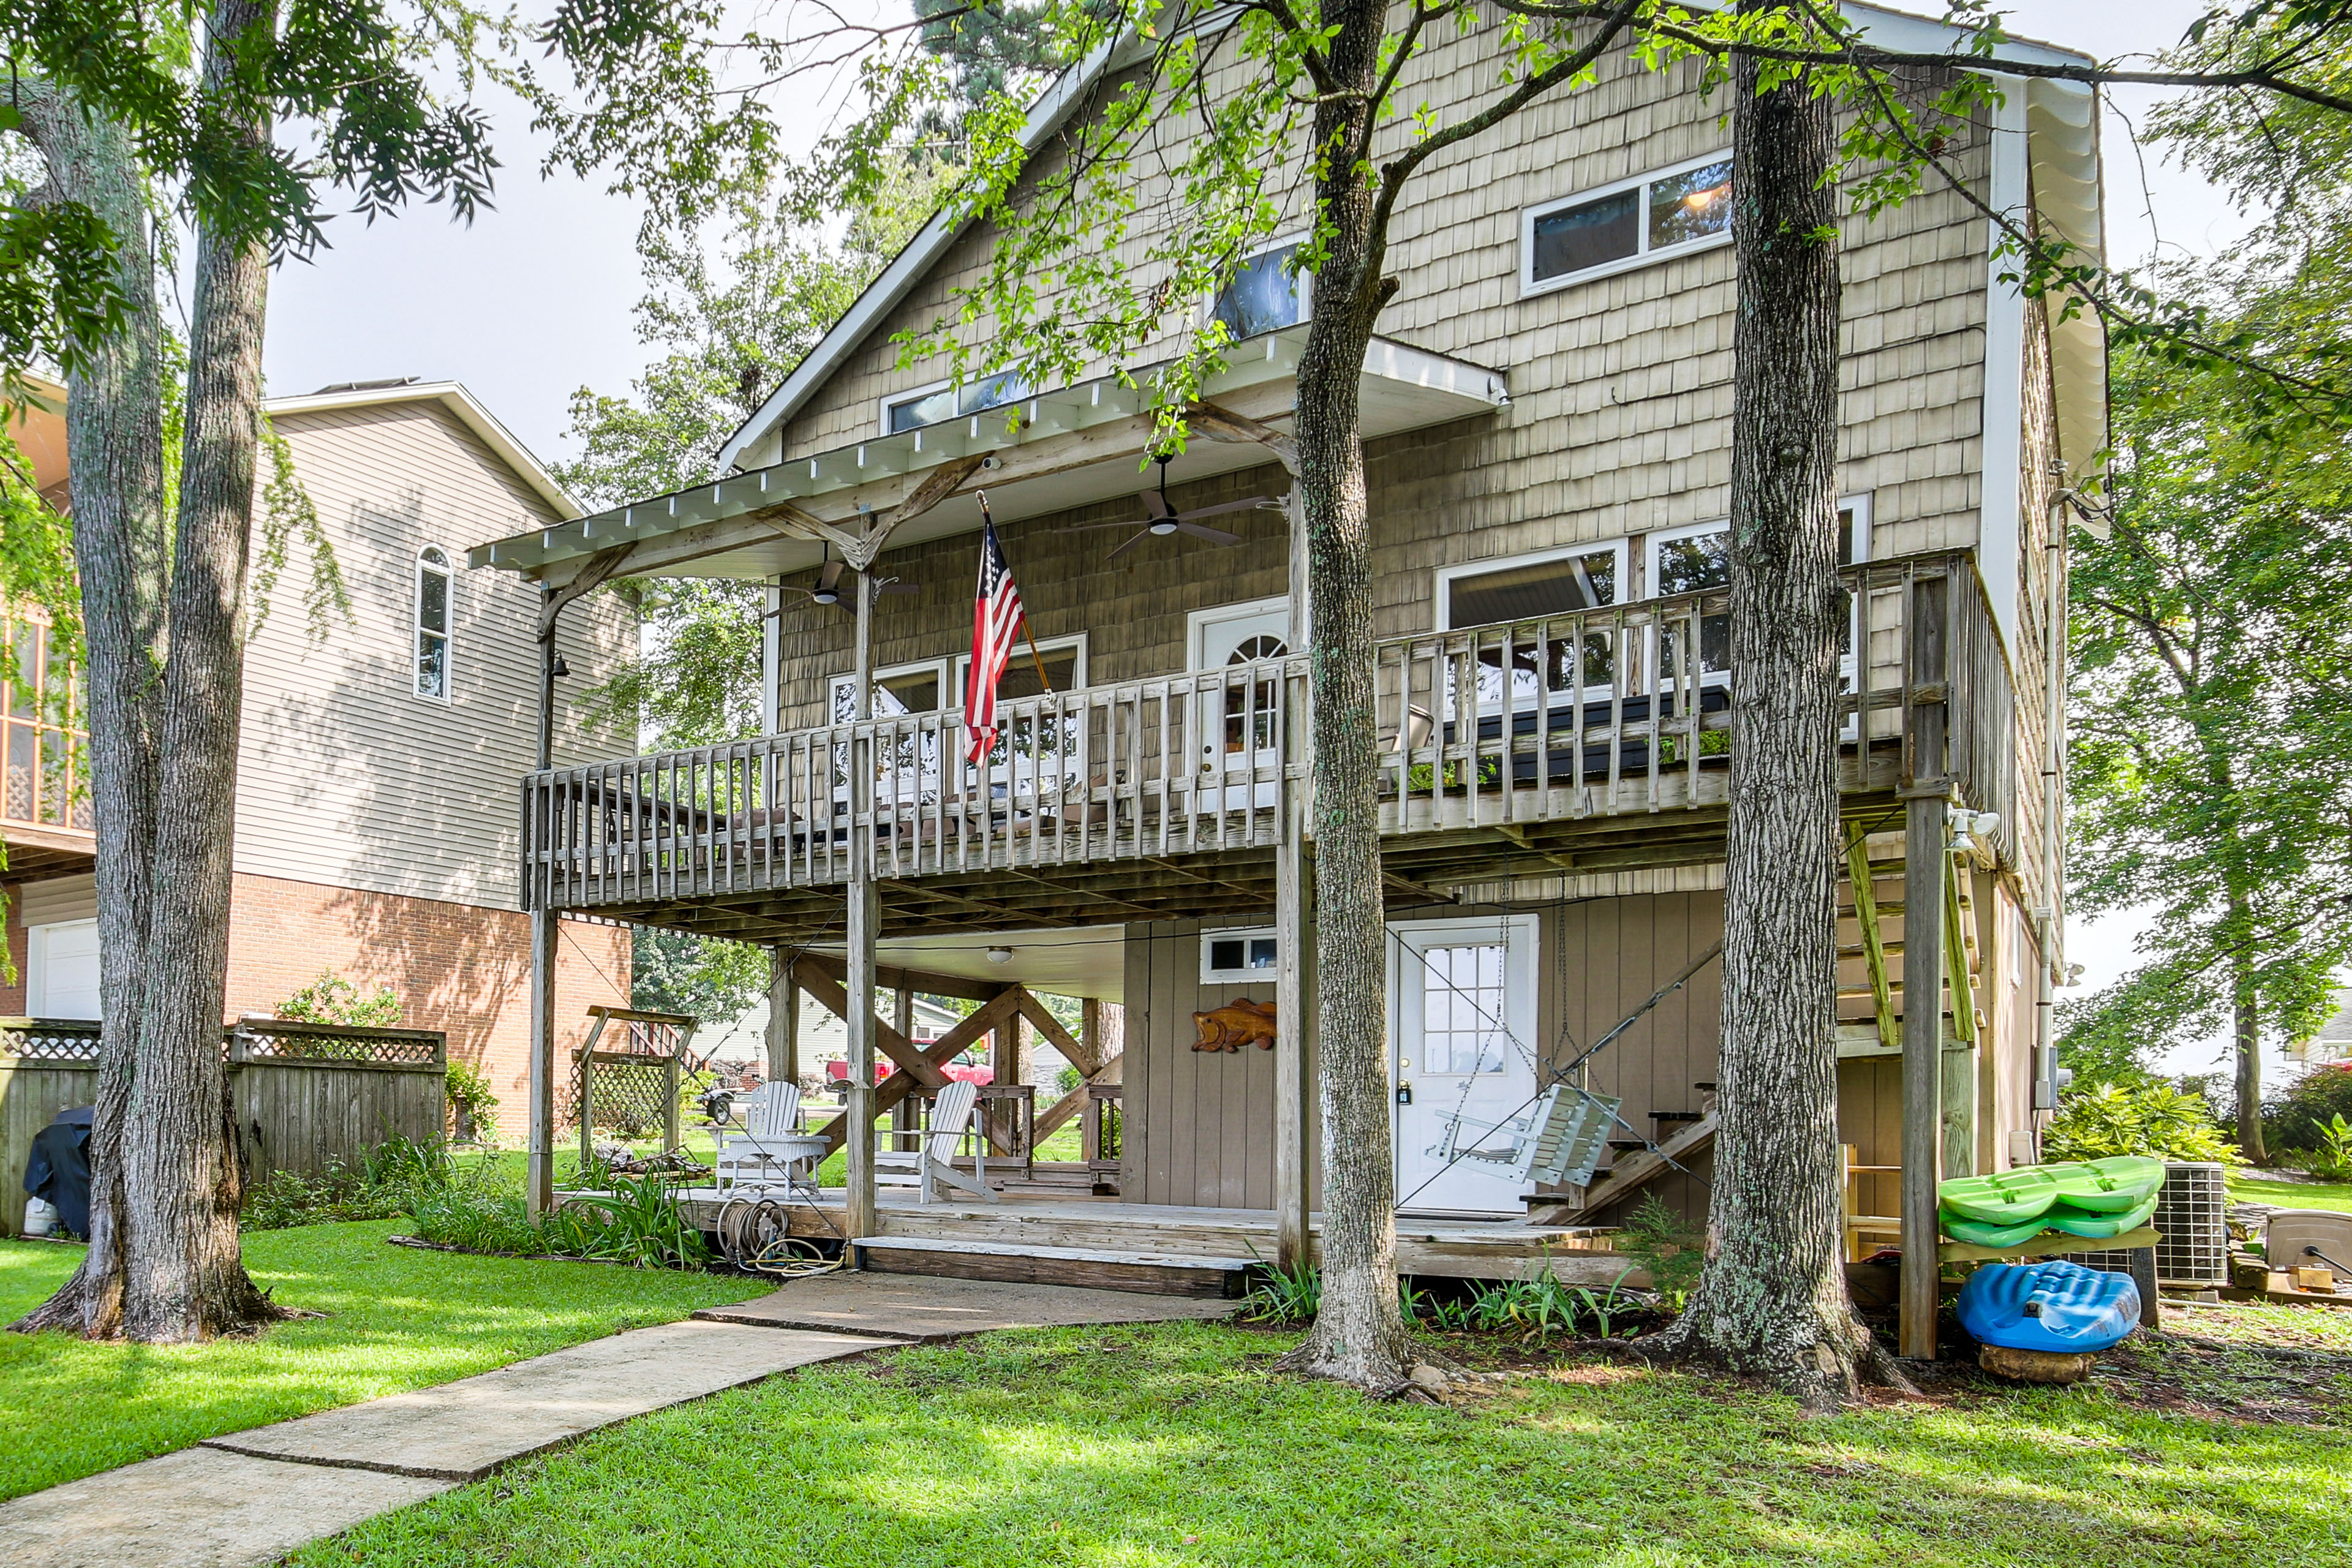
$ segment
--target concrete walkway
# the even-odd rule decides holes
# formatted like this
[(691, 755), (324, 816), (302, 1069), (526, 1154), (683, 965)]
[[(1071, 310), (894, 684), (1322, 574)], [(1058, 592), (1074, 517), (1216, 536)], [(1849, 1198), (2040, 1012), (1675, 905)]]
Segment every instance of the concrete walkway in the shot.
[(769, 1297), (702, 1312), (691, 1321), (624, 1332), (457, 1382), (252, 1429), (0, 1504), (0, 1568), (238, 1568), (274, 1562), (296, 1548), (629, 1418), (828, 1360), (993, 1329), (1223, 1317), (1233, 1303), (1131, 1293), (900, 1276), (835, 1274), (792, 1283)]

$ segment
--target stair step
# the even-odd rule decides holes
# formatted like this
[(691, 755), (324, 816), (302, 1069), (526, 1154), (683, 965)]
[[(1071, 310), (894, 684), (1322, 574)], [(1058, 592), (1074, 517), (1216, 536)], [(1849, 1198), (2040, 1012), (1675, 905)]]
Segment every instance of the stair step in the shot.
[(1204, 1257), (876, 1235), (853, 1240), (862, 1267), (874, 1271), (1122, 1290), (1152, 1294), (1234, 1299), (1244, 1294), (1246, 1272), (1257, 1263), (1250, 1258)]

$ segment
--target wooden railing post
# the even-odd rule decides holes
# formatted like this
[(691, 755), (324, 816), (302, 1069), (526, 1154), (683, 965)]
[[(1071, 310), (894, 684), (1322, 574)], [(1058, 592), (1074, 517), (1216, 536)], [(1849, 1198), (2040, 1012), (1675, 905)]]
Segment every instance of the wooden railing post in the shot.
[(1907, 645), (1904, 794), (1906, 805), (1900, 1210), (1902, 1224), (1899, 1351), (1904, 1357), (1935, 1359), (1940, 1272), (1937, 1186), (1940, 1176), (1942, 1103), (1942, 1004), (1946, 862), (1949, 786), (1946, 774), (1946, 703), (1943, 624), (1945, 579), (1914, 574), (1905, 609)]

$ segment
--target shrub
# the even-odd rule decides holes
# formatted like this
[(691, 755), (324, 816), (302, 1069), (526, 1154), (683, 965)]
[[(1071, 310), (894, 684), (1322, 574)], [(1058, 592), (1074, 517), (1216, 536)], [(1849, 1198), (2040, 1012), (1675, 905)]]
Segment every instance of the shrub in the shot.
[(2210, 1107), (2202, 1097), (2158, 1083), (2130, 1087), (2102, 1083), (2067, 1095), (2043, 1138), (2042, 1153), (2046, 1161), (2060, 1162), (2131, 1155), (2147, 1156), (2170, 1161), (2243, 1164), (2243, 1157), (2215, 1123)]
[(370, 994), (330, 971), (322, 971), (319, 980), (299, 990), (277, 1006), (276, 1016), (284, 1020), (366, 1027), (397, 1027), (403, 1011), (397, 994), (387, 985), (379, 985)]
[(478, 1142), (499, 1101), (486, 1076), (471, 1063), (451, 1058), (446, 1067), (445, 1093), (450, 1110), (453, 1134), (459, 1142)]
[(362, 1152), (353, 1161), (332, 1160), (325, 1171), (313, 1174), (275, 1170), (255, 1184), (247, 1194), (239, 1226), (252, 1232), (313, 1224), (391, 1218), (407, 1211), (419, 1194), (447, 1186), (451, 1175), (446, 1148), (395, 1137)]
[(2328, 1124), (2320, 1128), (2317, 1148), (2303, 1155), (2300, 1163), (2309, 1174), (2327, 1182), (2352, 1183), (2352, 1121), (2339, 1112), (2333, 1116)]
[(1696, 1284), (1704, 1265), (1704, 1231), (1693, 1226), (1685, 1215), (1651, 1193), (1630, 1214), (1614, 1238), (1615, 1250), (1650, 1273), (1653, 1289), (1678, 1312)]
[(2337, 1115), (2352, 1121), (2352, 1061), (2317, 1067), (2273, 1096), (2263, 1107), (2266, 1142), (2273, 1149), (2309, 1149), (2320, 1146), (2324, 1131)]
[(1065, 1065), (1055, 1076), (1055, 1087), (1058, 1093), (1066, 1096), (1075, 1091), (1085, 1079), (1076, 1066)]

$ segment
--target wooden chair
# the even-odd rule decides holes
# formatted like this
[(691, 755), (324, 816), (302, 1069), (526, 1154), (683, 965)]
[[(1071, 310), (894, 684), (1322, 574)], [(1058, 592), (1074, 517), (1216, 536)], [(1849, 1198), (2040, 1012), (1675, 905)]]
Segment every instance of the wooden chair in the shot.
[[(926, 1126), (916, 1136), (916, 1147), (908, 1151), (888, 1146), (897, 1134), (882, 1132), (884, 1145), (876, 1152), (876, 1184), (918, 1187), (920, 1204), (935, 1203), (940, 1184), (945, 1184), (990, 1204), (1000, 1200), (987, 1184), (988, 1142), (973, 1125), (978, 1089), (971, 1082), (957, 1079), (941, 1087), (930, 1103)], [(969, 1176), (953, 1164), (960, 1144), (968, 1140), (974, 1143), (973, 1172)]]
[(714, 1182), (721, 1189), (740, 1185), (771, 1185), (780, 1181), (789, 1192), (798, 1187), (814, 1194), (813, 1163), (824, 1157), (825, 1141), (800, 1131), (801, 1090), (795, 1083), (771, 1081), (736, 1103), (743, 1118), (742, 1132), (715, 1131)]

